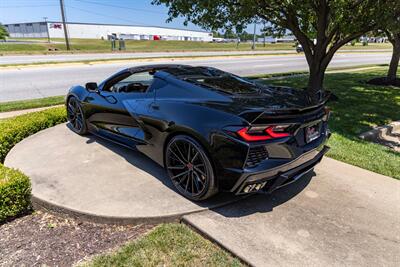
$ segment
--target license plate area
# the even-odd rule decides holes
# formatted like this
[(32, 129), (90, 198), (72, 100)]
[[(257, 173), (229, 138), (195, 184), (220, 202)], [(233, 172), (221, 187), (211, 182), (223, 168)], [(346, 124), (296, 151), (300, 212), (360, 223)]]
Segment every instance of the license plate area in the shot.
[(305, 139), (306, 143), (309, 143), (319, 138), (321, 133), (321, 122), (320, 122), (313, 124), (306, 127), (305, 130)]

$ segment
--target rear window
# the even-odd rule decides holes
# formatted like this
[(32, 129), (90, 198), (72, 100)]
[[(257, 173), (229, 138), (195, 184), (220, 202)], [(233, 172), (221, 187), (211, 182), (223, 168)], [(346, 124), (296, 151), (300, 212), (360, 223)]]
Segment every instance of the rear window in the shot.
[(188, 68), (177, 68), (164, 70), (180, 79), (200, 86), (212, 89), (223, 91), (230, 94), (252, 94), (257, 93), (261, 90), (257, 86), (257, 85), (238, 76), (233, 75), (214, 68), (198, 67), (192, 67)]

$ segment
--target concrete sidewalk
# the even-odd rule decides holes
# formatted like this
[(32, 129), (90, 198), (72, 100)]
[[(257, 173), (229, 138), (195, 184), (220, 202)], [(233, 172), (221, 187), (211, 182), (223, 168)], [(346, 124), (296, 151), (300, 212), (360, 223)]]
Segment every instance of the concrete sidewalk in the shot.
[(6, 112), (0, 112), (0, 119), (4, 119), (13, 117), (29, 113), (41, 111), (51, 108), (62, 106), (63, 105), (54, 105), (52, 106), (44, 107), (28, 109), (19, 110)]
[(400, 266), (400, 183), (395, 179), (364, 170), (329, 158), (324, 158), (313, 174), (303, 178), (298, 182), (280, 190), (269, 196), (262, 195), (254, 196), (235, 204), (205, 212), (184, 216), (185, 221), (250, 264), (256, 266)]

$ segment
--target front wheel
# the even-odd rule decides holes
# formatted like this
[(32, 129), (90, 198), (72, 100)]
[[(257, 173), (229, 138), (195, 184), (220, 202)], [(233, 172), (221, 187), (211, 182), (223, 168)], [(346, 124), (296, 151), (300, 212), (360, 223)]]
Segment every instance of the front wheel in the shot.
[(212, 165), (206, 153), (199, 143), (191, 137), (183, 135), (179, 135), (172, 138), (167, 145), (165, 153), (165, 166), (172, 182), (178, 191), (187, 198), (191, 200), (198, 201), (207, 199), (218, 192), (217, 188)]
[(71, 96), (68, 100), (67, 105), (67, 118), (71, 126), (73, 131), (81, 135), (83, 135), (87, 133), (87, 128), (82, 109), (80, 104), (77, 99), (78, 98), (72, 97)]

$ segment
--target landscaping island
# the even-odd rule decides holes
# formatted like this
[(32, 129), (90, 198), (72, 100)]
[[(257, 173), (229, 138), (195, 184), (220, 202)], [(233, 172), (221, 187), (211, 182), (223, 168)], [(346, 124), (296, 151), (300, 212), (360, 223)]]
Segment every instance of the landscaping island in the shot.
[[(177, 224), (161, 224), (153, 229), (154, 225), (137, 225), (119, 229), (124, 233), (119, 232), (112, 227), (105, 229), (98, 225), (79, 221), (72, 218), (65, 218), (43, 212), (32, 212), (29, 201), (30, 187), (28, 177), (18, 171), (10, 169), (0, 164), (0, 192), (10, 192), (9, 196), (0, 193), (0, 211), (2, 224), (0, 228), (0, 250), (5, 252), (0, 263), (10, 265), (31, 263), (32, 255), (41, 255), (40, 245), (32, 248), (31, 243), (44, 244), (50, 242), (57, 248), (58, 258), (51, 259), (43, 257), (43, 261), (35, 261), (50, 265), (61, 264), (56, 259), (63, 259), (75, 251), (85, 251), (68, 264), (90, 260), (84, 263), (90, 266), (127, 265), (197, 265), (201, 264), (239, 266), (241, 262), (185, 226)], [(368, 85), (365, 81), (385, 74), (385, 66), (353, 72), (331, 73), (326, 75), (326, 88), (332, 91), (337, 97), (337, 101), (328, 103), (332, 113), (330, 127), (333, 133), (329, 143), (331, 149), (327, 156), (356, 166), (399, 179), (400, 154), (384, 146), (362, 140), (358, 136), (363, 132), (380, 125), (385, 125), (400, 118), (400, 92), (397, 87)], [(65, 121), (65, 112), (63, 106), (0, 121), (0, 162), (2, 162), (10, 149), (21, 140), (37, 132)], [(87, 229), (98, 229), (113, 246), (104, 245), (101, 241), (92, 239), (94, 248), (85, 250), (85, 245), (78, 241), (81, 231), (87, 232)], [(301, 75), (278, 79), (270, 79), (262, 81), (271, 84), (303, 88), (307, 81), (306, 77)], [(55, 236), (61, 237), (63, 231), (70, 231), (77, 234), (76, 243), (70, 242), (66, 244)], [(26, 228), (18, 228), (18, 225), (31, 225), (27, 230), (31, 239), (23, 244), (16, 242), (13, 237), (26, 235)], [(86, 258), (106, 251), (127, 241), (131, 242), (121, 249), (90, 259)], [(16, 255), (12, 253), (22, 248), (32, 251), (30, 255)], [(0, 110), (10, 110), (10, 104), (0, 104)], [(121, 242), (116, 242), (114, 237), (121, 237)], [(137, 231), (131, 228), (136, 227)]]

